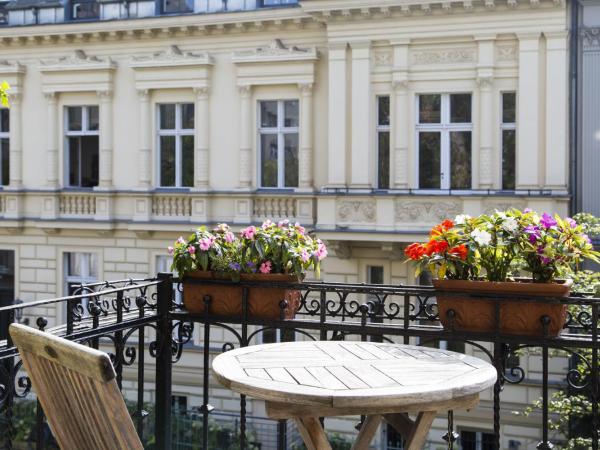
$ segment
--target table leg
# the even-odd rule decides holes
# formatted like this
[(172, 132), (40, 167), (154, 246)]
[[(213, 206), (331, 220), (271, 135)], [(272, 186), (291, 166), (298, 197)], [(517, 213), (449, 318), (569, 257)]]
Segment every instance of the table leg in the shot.
[(398, 431), (406, 440), (406, 450), (422, 450), (431, 426), (437, 414), (437, 411), (426, 411), (418, 413), (417, 417), (414, 421), (409, 418), (407, 414), (388, 414), (384, 415), (384, 419)]
[(353, 446), (352, 445), (352, 450), (368, 450), (370, 444), (382, 420), (382, 416), (378, 415), (371, 415), (366, 417), (361, 427), (358, 435)]
[(331, 450), (331, 446), (324, 430), (320, 422), (317, 417), (303, 416), (305, 417), (296, 417), (294, 418), (301, 436), (308, 450)]

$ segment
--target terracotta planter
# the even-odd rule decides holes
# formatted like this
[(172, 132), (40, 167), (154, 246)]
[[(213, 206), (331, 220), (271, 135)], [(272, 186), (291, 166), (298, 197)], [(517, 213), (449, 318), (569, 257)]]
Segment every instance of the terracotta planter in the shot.
[[(242, 317), (242, 287), (238, 285), (200, 284), (185, 282), (191, 278), (207, 280), (229, 280), (230, 277), (212, 272), (196, 271), (186, 275), (183, 281), (183, 301), (186, 308), (190, 313), (199, 314), (205, 314), (204, 299), (208, 294), (211, 298), (209, 313), (213, 315), (236, 317)], [(249, 317), (269, 319), (279, 319), (281, 313), (280, 302), (285, 299), (288, 305), (284, 312), (284, 317), (291, 320), (299, 308), (301, 295), (299, 291), (272, 287), (250, 287), (248, 295)], [(267, 283), (278, 282), (297, 283), (298, 279), (294, 276), (281, 274), (241, 274), (241, 281), (263, 282)]]
[[(522, 302), (517, 298), (512, 297), (500, 300), (500, 331), (507, 334), (543, 336), (543, 328), (539, 318), (545, 315), (549, 317), (548, 336), (554, 337), (559, 335), (563, 328), (567, 317), (567, 306), (562, 304)], [(551, 297), (564, 297), (569, 296), (572, 279), (553, 283), (536, 283), (526, 280), (522, 280), (511, 282), (497, 282), (454, 280), (434, 280), (433, 284), (436, 289), (452, 292), (452, 291), (475, 294), (493, 294), (501, 298), (504, 294), (522, 294), (528, 296)], [(440, 321), (445, 328), (449, 329), (451, 324), (447, 314), (448, 310), (454, 310), (453, 329), (459, 331), (488, 332), (495, 330), (496, 325), (494, 301), (489, 299), (438, 295), (437, 299)]]

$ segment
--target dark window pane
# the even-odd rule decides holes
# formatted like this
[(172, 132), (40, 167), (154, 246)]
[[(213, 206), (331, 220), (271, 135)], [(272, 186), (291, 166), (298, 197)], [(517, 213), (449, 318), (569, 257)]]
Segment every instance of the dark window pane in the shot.
[(193, 0), (164, 0), (164, 12), (166, 13), (189, 12), (193, 12), (194, 5), (193, 4)]
[(450, 132), (451, 157), (450, 161), (451, 167), (451, 189), (471, 189), (471, 131), (461, 131), (459, 132)]
[(175, 113), (176, 105), (174, 104), (163, 104), (159, 105), (160, 117), (160, 129), (166, 130), (167, 129), (175, 129), (176, 123), (176, 117)]
[(194, 136), (181, 136), (182, 156), (182, 181), (181, 185), (185, 187), (193, 187), (194, 183)]
[(461, 431), (460, 436), (461, 450), (477, 450), (477, 441), (475, 432), (465, 431)]
[(299, 171), (298, 148), (298, 134), (285, 134), (284, 139), (285, 150), (284, 157), (284, 165), (285, 187), (298, 187), (299, 183)]
[(8, 132), (10, 131), (9, 124), (9, 118), (10, 114), (8, 109), (0, 109), (0, 132)]
[(80, 186), (80, 137), (70, 137), (68, 142), (69, 146), (69, 186)]
[(516, 123), (516, 96), (514, 92), (510, 93), (502, 93), (502, 123)]
[(515, 144), (516, 130), (502, 130), (502, 189), (509, 190), (515, 190), (515, 171), (516, 165)]
[(73, 19), (93, 19), (99, 17), (99, 4), (94, 1), (84, 1), (80, 2), (73, 2)]
[(378, 189), (389, 189), (390, 181), (390, 140), (389, 142), (390, 132), (378, 132)]
[(451, 123), (471, 123), (471, 94), (451, 94), (450, 97), (450, 103)]
[(482, 433), (482, 442), (481, 449), (484, 450), (493, 450), (496, 448), (495, 443), (494, 435), (490, 433)]
[(390, 97), (386, 96), (381, 96), (383, 97), (378, 97), (378, 125), (386, 126), (390, 124)]
[(160, 186), (169, 187), (175, 186), (175, 136), (160, 136)]
[(99, 110), (98, 106), (92, 106), (88, 107), (88, 130), (93, 131), (98, 130), (99, 128)]
[(381, 266), (369, 266), (368, 269), (368, 283), (375, 284), (384, 284), (384, 268)]
[(441, 154), (440, 149), (440, 132), (419, 132), (419, 187), (423, 189), (425, 188), (438, 189), (441, 187), (440, 166), (440, 158)]
[(84, 136), (80, 138), (81, 140), (81, 152), (80, 156), (81, 160), (81, 187), (93, 187), (98, 185), (99, 169), (99, 140), (98, 136)]
[(9, 184), (9, 139), (0, 139), (1, 161), (2, 169), (1, 178), (1, 184), (5, 186)]
[(195, 129), (194, 122), (194, 104), (181, 104), (181, 122), (182, 120), (181, 129)]
[(278, 181), (278, 152), (277, 135), (273, 134), (263, 134), (261, 137), (261, 187), (277, 187)]
[(424, 95), (419, 95), (419, 123), (441, 123), (441, 95), (435, 94), (428, 94)]
[(284, 101), (284, 127), (298, 127), (299, 121), (299, 103), (296, 99), (291, 101)]
[(261, 101), (260, 104), (260, 121), (261, 127), (266, 128), (274, 128), (278, 126), (277, 120), (277, 116), (278, 102), (274, 101)]
[(82, 107), (67, 107), (68, 123), (68, 131), (82, 131)]

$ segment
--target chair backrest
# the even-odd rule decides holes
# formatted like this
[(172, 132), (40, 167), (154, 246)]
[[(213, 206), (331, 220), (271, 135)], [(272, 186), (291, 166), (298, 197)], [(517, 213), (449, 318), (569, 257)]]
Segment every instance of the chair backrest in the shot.
[(115, 371), (107, 354), (97, 350), (18, 324), (10, 324), (10, 335), (18, 349), (24, 365), (55, 437), (61, 449), (65, 450), (122, 449), (143, 449), (115, 379)]

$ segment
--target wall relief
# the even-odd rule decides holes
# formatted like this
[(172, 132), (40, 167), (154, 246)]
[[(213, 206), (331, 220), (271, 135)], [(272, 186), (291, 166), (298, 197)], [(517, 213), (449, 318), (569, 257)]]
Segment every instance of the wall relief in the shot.
[(360, 223), (372, 223), (376, 221), (376, 208), (375, 203), (372, 202), (344, 200), (337, 203), (337, 222)]
[(438, 222), (447, 218), (451, 219), (462, 212), (462, 204), (458, 201), (415, 201), (397, 200), (395, 207), (395, 220), (399, 222), (426, 222), (424, 223)]

